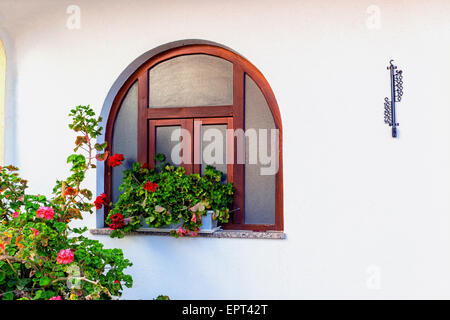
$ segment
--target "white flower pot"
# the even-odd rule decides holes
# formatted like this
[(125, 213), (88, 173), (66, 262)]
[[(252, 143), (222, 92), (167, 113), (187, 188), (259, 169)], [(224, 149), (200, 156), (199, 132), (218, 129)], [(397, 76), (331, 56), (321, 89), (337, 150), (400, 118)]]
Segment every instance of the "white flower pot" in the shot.
[(213, 212), (212, 210), (208, 210), (206, 215), (204, 216), (202, 216), (202, 224), (200, 228), (200, 232), (213, 232), (217, 230), (218, 229), (217, 225), (217, 221), (212, 219)]
[(175, 231), (179, 229), (183, 224), (183, 219), (182, 219), (176, 224), (173, 223), (169, 225), (161, 227), (156, 228), (148, 226), (144, 218), (141, 218), (141, 229), (144, 229), (150, 231), (166, 232)]
[[(221, 228), (217, 226), (217, 221), (212, 219), (212, 216), (214, 212), (212, 210), (208, 210), (206, 215), (202, 216), (202, 224), (200, 228), (199, 233), (212, 233), (220, 229)], [(177, 231), (183, 224), (183, 219), (181, 219), (179, 223), (157, 228), (149, 227), (145, 222), (144, 218), (142, 218), (141, 221), (141, 229), (145, 229), (146, 231), (165, 232)]]

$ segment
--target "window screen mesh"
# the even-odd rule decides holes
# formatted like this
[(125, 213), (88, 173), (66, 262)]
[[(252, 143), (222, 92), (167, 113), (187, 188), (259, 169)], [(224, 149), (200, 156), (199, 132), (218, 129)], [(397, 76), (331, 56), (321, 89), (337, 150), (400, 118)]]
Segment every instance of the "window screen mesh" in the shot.
[(119, 194), (119, 186), (122, 184), (123, 178), (122, 170), (131, 168), (132, 164), (137, 161), (137, 134), (138, 102), (138, 82), (136, 81), (130, 88), (121, 105), (114, 125), (113, 134), (112, 154), (116, 153), (123, 154), (125, 159), (122, 166), (117, 166), (112, 169), (112, 200), (114, 203), (118, 200)]
[(173, 58), (160, 63), (153, 67), (149, 73), (149, 105), (151, 108), (174, 107), (211, 106), (231, 105), (233, 102), (233, 64), (226, 60), (217, 57), (201, 54), (196, 54), (192, 55), (186, 55)]
[[(249, 164), (250, 156), (250, 142), (248, 137), (246, 143), (245, 187), (245, 224), (275, 224), (275, 175), (261, 175), (261, 164), (259, 156), (259, 150), (261, 147), (261, 142), (258, 136), (258, 160), (256, 164)], [(268, 154), (271, 149), (270, 129), (275, 129), (274, 120), (268, 105), (261, 91), (254, 81), (246, 74), (245, 83), (245, 128), (247, 132), (250, 129), (255, 129), (259, 136), (259, 129), (267, 129), (267, 143), (266, 148)]]

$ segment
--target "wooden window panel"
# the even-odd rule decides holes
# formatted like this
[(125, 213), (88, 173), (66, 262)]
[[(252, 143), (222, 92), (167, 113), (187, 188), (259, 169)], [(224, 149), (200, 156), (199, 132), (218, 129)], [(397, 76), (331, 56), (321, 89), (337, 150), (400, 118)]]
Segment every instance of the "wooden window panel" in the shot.
[[(181, 166), (185, 168), (187, 174), (191, 174), (193, 171), (192, 143), (193, 131), (193, 119), (169, 119), (167, 120), (149, 120), (148, 141), (148, 163), (151, 167), (155, 167), (156, 143), (156, 131), (158, 127), (171, 126), (179, 126), (189, 132), (191, 141), (185, 141), (182, 137), (182, 145), (181, 158), (182, 156)], [(186, 152), (189, 152), (189, 156), (186, 155)], [(188, 158), (186, 162), (186, 157)]]

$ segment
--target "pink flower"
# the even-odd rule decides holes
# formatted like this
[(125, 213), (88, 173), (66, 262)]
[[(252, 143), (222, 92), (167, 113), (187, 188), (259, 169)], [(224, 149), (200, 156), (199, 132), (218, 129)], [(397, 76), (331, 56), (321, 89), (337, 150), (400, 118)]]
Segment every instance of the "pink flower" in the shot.
[(191, 220), (192, 222), (197, 223), (197, 221), (196, 214), (194, 213)]
[(38, 236), (40, 234), (39, 230), (38, 230), (34, 228), (30, 228), (33, 233), (34, 236)]
[(54, 211), (53, 208), (49, 207), (40, 207), (36, 212), (36, 217), (41, 218), (43, 218), (49, 220), (53, 219), (54, 215)]
[(61, 296), (55, 296), (49, 299), (50, 300), (62, 300)]
[(182, 237), (188, 232), (182, 227), (181, 227), (177, 230), (177, 234), (181, 237)]
[(16, 211), (17, 212), (14, 212), (12, 216), (14, 217), (12, 218), (18, 218), (20, 215), (20, 213)]
[(69, 264), (73, 262), (74, 256), (74, 255), (70, 249), (64, 249), (66, 250), (61, 250), (58, 254), (57, 259), (57, 263), (62, 264)]

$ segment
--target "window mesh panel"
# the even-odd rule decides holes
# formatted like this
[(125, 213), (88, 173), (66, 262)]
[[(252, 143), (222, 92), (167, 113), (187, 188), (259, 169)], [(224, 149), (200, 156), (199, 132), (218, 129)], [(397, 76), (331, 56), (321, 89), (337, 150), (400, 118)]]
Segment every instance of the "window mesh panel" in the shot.
[[(178, 167), (181, 163), (180, 151), (181, 149), (180, 143), (181, 139), (181, 131), (180, 133), (181, 126), (163, 126), (159, 127), (156, 127), (156, 154), (161, 153), (165, 155), (166, 159), (165, 161), (170, 164)], [(171, 139), (174, 133), (174, 138), (178, 138), (173, 142)]]
[[(245, 128), (247, 133), (249, 129), (255, 129), (258, 136), (258, 148), (250, 148), (251, 141), (248, 137), (246, 140), (246, 154), (245, 177), (245, 224), (275, 224), (275, 175), (261, 175), (260, 169), (270, 165), (262, 165), (260, 161), (259, 152), (261, 145), (259, 137), (259, 129), (267, 129), (267, 141), (266, 154), (270, 155), (271, 149), (271, 145), (270, 130), (275, 128), (274, 120), (268, 105), (261, 91), (254, 81), (246, 74), (245, 81)], [(254, 164), (248, 164), (251, 157), (249, 149), (257, 150), (257, 162)]]
[(202, 149), (201, 147), (202, 157), (201, 174), (203, 175), (205, 171), (207, 165), (215, 166), (214, 167), (223, 173), (222, 182), (227, 182), (227, 170), (226, 157), (227, 145), (226, 141), (227, 137), (227, 125), (203, 125), (201, 130), (202, 134)]
[(233, 105), (233, 64), (226, 60), (213, 56), (202, 54), (195, 54), (193, 55), (186, 55), (173, 58), (160, 63), (153, 67), (149, 73), (149, 106), (152, 108), (175, 107), (210, 106)]
[(131, 168), (132, 164), (137, 161), (137, 129), (138, 107), (138, 82), (136, 81), (130, 88), (122, 102), (113, 129), (113, 137), (112, 154), (116, 153), (123, 154), (125, 159), (122, 166), (119, 166), (112, 168), (112, 201), (115, 203), (118, 199), (120, 193), (119, 188), (123, 180), (122, 170)]

